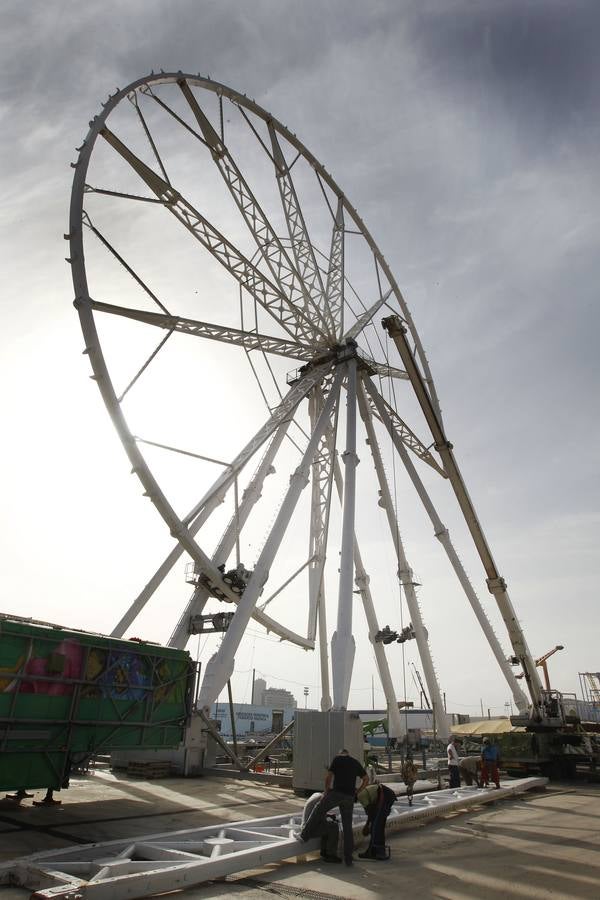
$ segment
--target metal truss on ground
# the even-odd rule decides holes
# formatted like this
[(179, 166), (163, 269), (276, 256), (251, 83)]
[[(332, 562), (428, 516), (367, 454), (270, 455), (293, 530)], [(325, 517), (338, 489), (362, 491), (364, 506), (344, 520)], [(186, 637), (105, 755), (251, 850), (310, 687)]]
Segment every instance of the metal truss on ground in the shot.
[[(280, 815), (272, 817), (93, 844), (35, 854), (0, 866), (0, 885), (18, 886), (35, 891), (35, 900), (122, 900), (133, 897), (145, 897), (168, 891), (178, 890), (293, 857), (303, 858), (319, 848), (319, 838), (303, 843), (295, 835), (300, 827), (301, 815)], [(398, 800), (389, 815), (386, 832), (390, 833), (410, 825), (511, 797), (524, 792), (545, 787), (548, 779), (535, 777), (515, 780), (497, 790), (466, 787), (414, 795), (412, 807), (404, 797)], [(359, 838), (366, 816), (358, 804), (355, 808), (353, 825), (355, 838)], [(391, 789), (398, 789), (398, 784), (390, 783)]]

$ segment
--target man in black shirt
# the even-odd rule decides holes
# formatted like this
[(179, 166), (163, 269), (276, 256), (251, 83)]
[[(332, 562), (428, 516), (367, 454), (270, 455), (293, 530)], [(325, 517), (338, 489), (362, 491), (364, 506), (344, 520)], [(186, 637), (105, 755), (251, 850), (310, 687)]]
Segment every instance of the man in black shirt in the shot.
[(354, 800), (357, 790), (357, 779), (362, 778), (358, 791), (362, 790), (368, 782), (368, 777), (364, 768), (359, 761), (350, 756), (347, 750), (343, 749), (333, 760), (328, 768), (325, 784), (325, 791), (322, 798), (315, 806), (300, 833), (300, 840), (308, 840), (313, 835), (315, 826), (335, 807), (339, 808), (343, 831), (344, 861), (348, 866), (352, 864), (353, 841), (352, 826)]

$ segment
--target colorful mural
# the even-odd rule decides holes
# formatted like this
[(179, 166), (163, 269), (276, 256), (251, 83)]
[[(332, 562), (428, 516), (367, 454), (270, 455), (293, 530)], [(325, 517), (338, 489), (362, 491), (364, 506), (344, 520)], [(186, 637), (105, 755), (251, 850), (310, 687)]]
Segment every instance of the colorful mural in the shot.
[[(46, 640), (31, 640), (26, 654), (20, 652), (13, 665), (0, 666), (0, 693), (13, 693), (64, 696), (72, 695), (76, 685), (81, 684), (81, 697), (142, 701), (152, 692), (154, 703), (166, 701), (181, 702), (185, 691), (185, 664), (181, 660), (149, 656), (138, 652), (86, 646), (75, 638), (67, 638), (53, 644)], [(18, 650), (24, 649), (20, 640)], [(5, 663), (7, 653), (3, 653)]]

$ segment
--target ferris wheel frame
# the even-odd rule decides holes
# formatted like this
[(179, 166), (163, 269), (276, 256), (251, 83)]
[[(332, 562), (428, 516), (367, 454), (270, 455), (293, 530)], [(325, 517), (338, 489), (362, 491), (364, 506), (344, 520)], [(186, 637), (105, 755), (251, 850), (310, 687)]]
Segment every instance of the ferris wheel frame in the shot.
[[(448, 456), (439, 401), (424, 349), (404, 298), (387, 263), (360, 216), (329, 173), (292, 132), (249, 97), (210, 79), (180, 72), (162, 73), (139, 79), (111, 96), (91, 123), (75, 164), (68, 236), (76, 305), (93, 374), (134, 472), (177, 543), (112, 633), (121, 636), (181, 555), (186, 552), (202, 575), (238, 607), (224, 639), (220, 659), (206, 674), (199, 701), (207, 707), (231, 675), (235, 651), (251, 616), (283, 639), (313, 649), (318, 627), (321, 654), (322, 708), (347, 707), (354, 652), (352, 628), (352, 581), (359, 587), (390, 715), (390, 735), (400, 731), (395, 694), (383, 647), (374, 640), (379, 627), (354, 529), (354, 471), (356, 467), (356, 414), (358, 410), (367, 431), (382, 500), (398, 562), (398, 575), (408, 604), (420, 657), (442, 735), (448, 729), (428, 642), (373, 427), (373, 416), (381, 422), (410, 477), (521, 711), (528, 705), (410, 455), (420, 457), (452, 484), (478, 549), (479, 522), (475, 534), (459, 492), (463, 481)], [(178, 515), (153, 474), (125, 418), (102, 351), (93, 312), (115, 312), (90, 296), (85, 264), (84, 241), (86, 179), (92, 152), (101, 135), (137, 173), (159, 200), (222, 262), (238, 282), (275, 316), (288, 337), (270, 341), (270, 349), (305, 362), (278, 407), (198, 503), (183, 518)], [(310, 591), (309, 627), (306, 638), (285, 627), (257, 605), (269, 564), (278, 547), (277, 522), (241, 598), (223, 579), (215, 554), (210, 559), (194, 537), (235, 481), (237, 475), (260, 448), (267, 447), (253, 478), (244, 516), (250, 510), (285, 433), (290, 416), (303, 400), (309, 400), (312, 435), (279, 516), (285, 530), (293, 505), (314, 467), (319, 446), (331, 440), (332, 416), (343, 380), (347, 395), (345, 478), (336, 459), (327, 474), (327, 500), (313, 480), (313, 519), (311, 529), (314, 560), (309, 571)], [(275, 248), (262, 253), (271, 276), (266, 277), (195, 209), (161, 175), (147, 166), (107, 127), (108, 117), (123, 99), (147, 93), (161, 85), (179, 86), (203, 138), (258, 243)], [(209, 91), (264, 121), (272, 141), (272, 153), (290, 237), (290, 254), (272, 229), (220, 136), (205, 116), (191, 88)], [(390, 331), (406, 368), (393, 374), (410, 381), (434, 436), (435, 456), (386, 402), (370, 379), (377, 369), (357, 352), (355, 339), (384, 307), (400, 317)], [(278, 145), (281, 138), (297, 151), (336, 198), (327, 285), (323, 284), (305, 228), (289, 167)], [(349, 328), (343, 329), (344, 234), (348, 219), (363, 238), (390, 287)], [(342, 502), (343, 518), (337, 627), (331, 642), (333, 700), (330, 695), (324, 610), (319, 606), (324, 551), (322, 533), (334, 483)], [(242, 331), (164, 313), (138, 313), (131, 317), (166, 329), (195, 333), (244, 347), (256, 337)], [(493, 590), (505, 622), (517, 621), (501, 579)], [(200, 608), (193, 596), (172, 637), (174, 646), (187, 639), (186, 619)], [(526, 672), (530, 655), (523, 637), (512, 628), (508, 633)], [(230, 527), (219, 546), (230, 548), (234, 537)], [(322, 308), (313, 300), (321, 279)], [(324, 381), (330, 386), (326, 397), (322, 390)], [(398, 309), (387, 304), (392, 294)]]

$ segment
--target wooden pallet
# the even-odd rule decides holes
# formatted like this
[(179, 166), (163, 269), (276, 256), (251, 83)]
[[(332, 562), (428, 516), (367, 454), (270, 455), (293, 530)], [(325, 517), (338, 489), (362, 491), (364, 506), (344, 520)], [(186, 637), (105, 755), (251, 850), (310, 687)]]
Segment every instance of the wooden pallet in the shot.
[(167, 761), (128, 761), (127, 772), (129, 776), (142, 778), (148, 780), (169, 777), (171, 773), (171, 763)]

